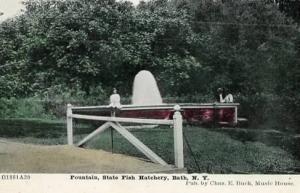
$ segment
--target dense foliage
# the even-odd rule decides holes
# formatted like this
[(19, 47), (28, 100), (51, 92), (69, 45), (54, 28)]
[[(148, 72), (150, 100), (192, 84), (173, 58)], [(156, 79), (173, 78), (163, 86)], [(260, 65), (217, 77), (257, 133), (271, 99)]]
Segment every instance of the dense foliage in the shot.
[(252, 125), (261, 125), (266, 124), (294, 132), (300, 125), (300, 97), (299, 93), (300, 75), (300, 35), (297, 23), (299, 17), (281, 1), (259, 0), (201, 0), (155, 0), (140, 3), (137, 7), (126, 1), (104, 0), (29, 0), (24, 3), (26, 7), (22, 15), (0, 23), (0, 97), (7, 98), (15, 97), (19, 98), (38, 96), (49, 98), (57, 93), (70, 93), (70, 95), (91, 96), (107, 96), (113, 87), (118, 87), (122, 96), (130, 97), (133, 78), (137, 72), (143, 69), (150, 70), (156, 78), (163, 96), (170, 97), (178, 96), (184, 99), (194, 95), (195, 102), (204, 102), (200, 99), (210, 96), (210, 100), (214, 101), (213, 95), (217, 87), (225, 87), (233, 93), (237, 102), (241, 103), (241, 115), (248, 117)]

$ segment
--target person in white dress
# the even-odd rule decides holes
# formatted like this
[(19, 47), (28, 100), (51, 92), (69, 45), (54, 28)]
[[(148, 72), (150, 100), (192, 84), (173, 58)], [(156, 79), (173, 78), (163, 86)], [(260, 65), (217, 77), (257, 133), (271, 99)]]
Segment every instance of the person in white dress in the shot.
[(230, 93), (226, 95), (225, 93), (225, 89), (223, 88), (218, 88), (218, 91), (217, 89), (219, 96), (219, 102), (222, 103), (233, 103), (233, 95), (231, 94)]
[(120, 96), (117, 92), (117, 89), (115, 88), (113, 89), (113, 93), (110, 97), (110, 102), (109, 106), (112, 110), (112, 115), (114, 116), (117, 110), (121, 109), (122, 107), (120, 101)]

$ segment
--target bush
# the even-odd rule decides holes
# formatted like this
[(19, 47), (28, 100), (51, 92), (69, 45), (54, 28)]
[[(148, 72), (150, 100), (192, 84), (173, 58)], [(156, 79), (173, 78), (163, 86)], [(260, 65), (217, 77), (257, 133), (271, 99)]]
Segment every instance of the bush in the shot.
[(19, 99), (15, 98), (5, 99), (7, 98), (0, 98), (0, 117), (3, 118), (34, 118), (49, 119), (53, 119), (55, 118), (53, 114), (51, 112), (47, 112), (44, 105), (43, 101), (39, 100), (36, 98)]
[(295, 98), (291, 98), (284, 96), (280, 96), (273, 94), (259, 93), (255, 93), (257, 94), (249, 96), (241, 95), (236, 96), (236, 101), (240, 103), (239, 110), (239, 116), (246, 117), (249, 119), (250, 126), (257, 128), (262, 128), (266, 127), (290, 132), (295, 132), (299, 133), (300, 131), (296, 129), (299, 124), (298, 120), (300, 105), (298, 105), (300, 100), (296, 100)]

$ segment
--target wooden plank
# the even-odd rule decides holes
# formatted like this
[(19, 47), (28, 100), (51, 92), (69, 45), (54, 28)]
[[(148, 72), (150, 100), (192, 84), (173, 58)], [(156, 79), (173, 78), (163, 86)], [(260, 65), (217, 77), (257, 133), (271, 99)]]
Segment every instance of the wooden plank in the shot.
[[(239, 105), (239, 103), (181, 103), (183, 104), (178, 104), (180, 105), (182, 109), (189, 108), (193, 108), (197, 107), (202, 108), (215, 108), (213, 107), (220, 108), (233, 108)], [(173, 109), (176, 104), (168, 103), (170, 104), (151, 105), (122, 105), (121, 111), (122, 110), (140, 110), (159, 109), (168, 109), (173, 110)], [(73, 110), (77, 110), (96, 109), (105, 109), (109, 110), (111, 108), (107, 105), (103, 105), (99, 106), (84, 106), (72, 107)]]
[(86, 115), (72, 114), (71, 117), (74, 118), (80, 119), (95, 120), (102, 121), (119, 122), (136, 123), (153, 124), (167, 125), (171, 125), (173, 124), (173, 120), (169, 120), (153, 119), (148, 119), (130, 118), (112, 117), (98, 116)]
[(107, 122), (95, 130), (79, 142), (77, 145), (79, 147), (83, 145), (94, 137), (102, 132), (111, 126), (110, 123), (111, 122)]
[(218, 124), (226, 125), (231, 123), (230, 122), (222, 121), (218, 122)]
[(174, 150), (175, 162), (175, 166), (178, 168), (184, 168), (184, 162), (183, 145), (183, 139), (182, 122), (182, 117), (179, 111), (176, 111), (174, 114), (173, 118), (174, 122)]
[(237, 107), (235, 107), (234, 121), (234, 124), (237, 124), (238, 122), (238, 117), (237, 112), (238, 114), (237, 110), (238, 111)]
[(118, 123), (110, 123), (111, 126), (116, 130), (125, 138), (138, 149), (152, 161), (156, 163), (158, 163), (162, 165), (169, 165), (161, 158), (145, 145), (138, 139), (128, 131), (122, 126)]
[(67, 106), (67, 137), (68, 145), (73, 145), (73, 127), (72, 112), (72, 106), (73, 105), (69, 104)]
[(109, 109), (111, 108), (107, 105), (103, 105), (99, 106), (80, 106), (72, 107), (73, 110), (86, 109), (101, 109), (105, 108)]
[(156, 128), (160, 125), (132, 125), (128, 126), (122, 126), (125, 128), (129, 130), (132, 129), (151, 129)]

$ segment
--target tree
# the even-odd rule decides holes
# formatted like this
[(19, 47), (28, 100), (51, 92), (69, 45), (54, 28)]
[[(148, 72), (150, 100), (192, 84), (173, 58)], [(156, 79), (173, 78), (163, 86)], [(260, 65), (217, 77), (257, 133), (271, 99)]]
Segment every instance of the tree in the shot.
[[(295, 79), (298, 69), (295, 65), (300, 57), (296, 55), (296, 41), (298, 32), (293, 20), (281, 12), (273, 1), (208, 1), (178, 0), (174, 3), (180, 10), (183, 6), (192, 17), (191, 22), (193, 30), (197, 33), (197, 39), (193, 55), (203, 66), (211, 68), (210, 75), (210, 86), (206, 87), (211, 90), (220, 87), (225, 87), (238, 96), (237, 100), (242, 103), (241, 110), (242, 114), (250, 118), (250, 121), (261, 123), (266, 121), (272, 122), (282, 128), (290, 124), (294, 124), (294, 121), (284, 122), (288, 116), (290, 120), (296, 120), (294, 114), (290, 111), (292, 104), (298, 104), (298, 97), (293, 90), (299, 90), (294, 85), (300, 82)], [(275, 104), (284, 103), (289, 100), (289, 105), (273, 105)], [(294, 83), (289, 77), (293, 77)]]
[[(33, 86), (29, 89), (36, 93), (52, 86), (64, 83), (69, 88), (79, 84), (88, 95), (91, 89), (99, 85), (109, 90), (114, 86), (120, 86), (127, 94), (131, 94), (132, 81), (136, 73), (143, 69), (151, 70), (161, 82), (162, 88), (168, 92), (181, 93), (182, 89), (178, 87), (172, 88), (163, 79), (169, 71), (168, 75), (178, 82), (188, 82), (189, 75), (196, 69), (201, 69), (198, 62), (194, 63), (188, 62), (186, 67), (182, 67), (175, 63), (185, 63), (191, 58), (190, 49), (193, 42), (193, 33), (188, 21), (189, 17), (184, 11), (177, 11), (165, 1), (151, 1), (135, 9), (129, 2), (117, 2), (113, 0), (73, 1), (45, 0), (36, 1), (30, 0), (25, 3), (25, 13), (16, 19), (19, 37), (21, 37), (21, 45), (18, 49), (18, 53), (22, 56), (23, 67), (21, 71), (28, 84)], [(181, 70), (185, 68), (190, 68), (193, 63), (195, 65), (189, 73)], [(171, 60), (174, 64), (163, 62)], [(168, 68), (175, 68), (172, 72)]]
[(298, 0), (274, 0), (274, 2), (278, 7), (280, 10), (281, 11), (287, 14), (287, 16), (289, 16), (293, 18), (299, 23), (300, 21), (300, 1)]

